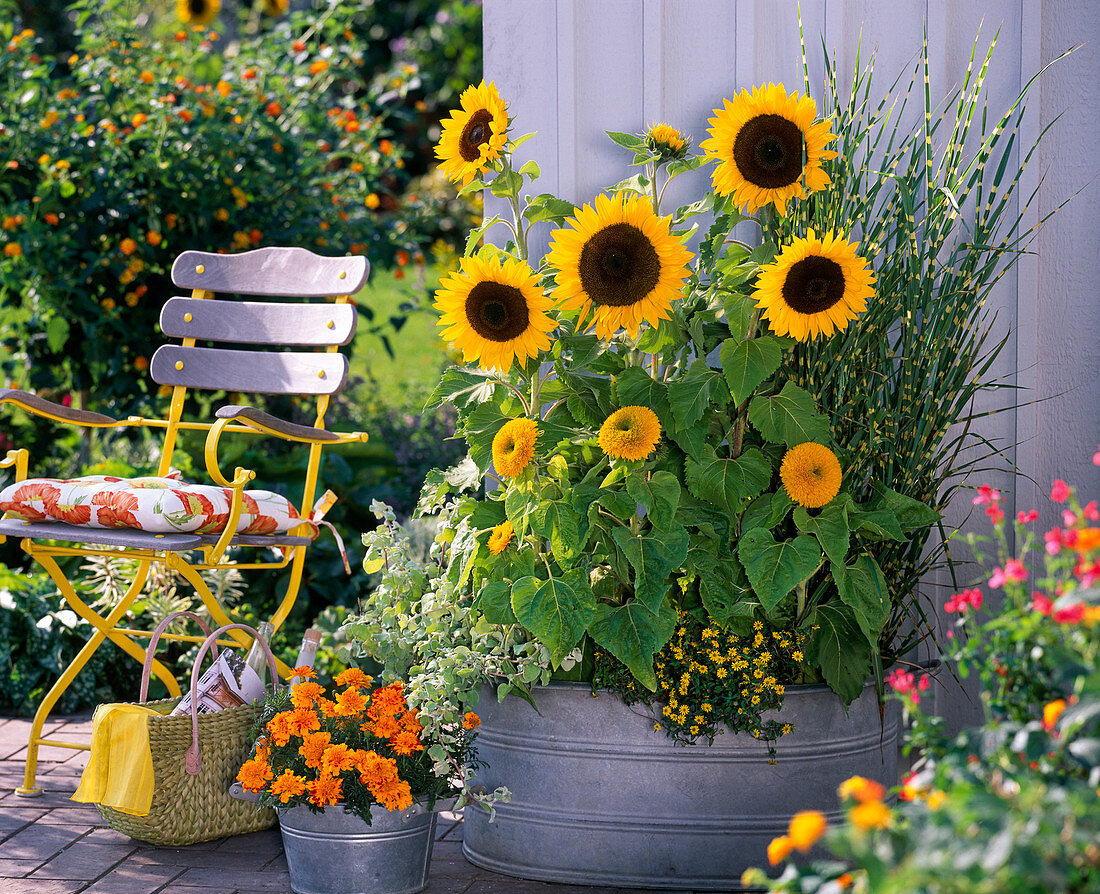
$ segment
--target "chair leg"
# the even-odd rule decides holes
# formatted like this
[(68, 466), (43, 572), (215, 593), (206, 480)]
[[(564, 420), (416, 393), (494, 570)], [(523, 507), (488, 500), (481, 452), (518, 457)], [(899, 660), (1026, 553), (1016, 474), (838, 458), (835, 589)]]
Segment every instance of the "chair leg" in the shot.
[[(44, 697), (35, 714), (29, 737), (23, 786), (15, 790), (16, 794), (28, 796), (40, 795), (42, 790), (35, 785), (39, 745), (51, 743), (41, 735), (45, 722), (57, 702), (105, 640), (109, 639), (141, 663), (145, 661), (145, 650), (128, 638), (113, 632), (112, 628), (117, 625), (141, 591), (148, 573), (150, 561), (145, 560), (140, 563), (136, 576), (123, 596), (106, 618), (99, 616), (81, 600), (51, 555), (25, 542), (24, 548), (48, 572), (67, 602), (76, 613), (95, 627), (95, 632), (69, 664)], [(154, 662), (157, 677), (165, 681), (175, 696), (179, 694), (179, 685), (161, 662)], [(75, 743), (64, 743), (68, 748)]]

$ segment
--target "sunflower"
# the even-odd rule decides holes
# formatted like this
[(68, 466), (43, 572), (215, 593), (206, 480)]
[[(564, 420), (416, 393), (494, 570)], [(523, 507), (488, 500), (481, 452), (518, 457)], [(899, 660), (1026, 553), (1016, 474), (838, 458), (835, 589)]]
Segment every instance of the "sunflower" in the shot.
[(276, 17), (284, 15), (289, 10), (289, 0), (262, 0), (262, 9), (265, 14), (272, 17)]
[(874, 295), (874, 279), (864, 259), (856, 254), (856, 245), (847, 243), (841, 235), (835, 235), (830, 231), (819, 239), (811, 228), (806, 237), (797, 239), (784, 248), (774, 262), (761, 268), (753, 296), (773, 331), (803, 341), (822, 335), (829, 336), (846, 328), (849, 322), (866, 309), (866, 301)]
[(508, 520), (506, 520), (495, 527), (487, 543), (488, 548), (492, 554), (497, 555), (503, 551), (512, 539), (514, 533), (513, 524)]
[(464, 361), (477, 361), (484, 367), (507, 372), (516, 358), (523, 362), (550, 347), (549, 333), (557, 324), (545, 312), (552, 302), (538, 286), (538, 276), (523, 262), (509, 258), (502, 262), (496, 257), (473, 256), (461, 259), (461, 270), (444, 278), (436, 295), (435, 307), (442, 313), (438, 325), (443, 328), (442, 336), (449, 343), (462, 350)]
[(210, 24), (216, 17), (221, 7), (221, 0), (177, 0), (176, 6), (178, 17), (182, 23), (197, 26), (205, 26)]
[(534, 454), (535, 443), (538, 432), (538, 425), (536, 421), (525, 417), (520, 417), (506, 422), (495, 436), (492, 443), (493, 466), (499, 474), (510, 478), (518, 476), (529, 464)]
[(687, 154), (688, 142), (678, 130), (667, 124), (659, 123), (650, 126), (643, 137), (647, 148), (662, 161), (667, 161), (684, 158)]
[(652, 409), (642, 406), (627, 406), (616, 411), (607, 418), (601, 427), (598, 438), (599, 445), (607, 455), (617, 459), (636, 460), (644, 460), (653, 452), (660, 438), (661, 430), (660, 422)]
[(806, 508), (820, 508), (830, 502), (838, 494), (842, 481), (842, 470), (836, 455), (826, 446), (813, 442), (805, 442), (789, 449), (784, 456), (780, 468), (780, 477), (785, 489), (792, 500)]
[(619, 194), (613, 197), (598, 195), (594, 207), (586, 205), (569, 220), (567, 227), (554, 231), (546, 261), (558, 271), (554, 297), (563, 307), (579, 309), (578, 330), (593, 309), (592, 328), (598, 336), (609, 338), (622, 327), (635, 338), (642, 321), (655, 326), (660, 319), (668, 319), (671, 306), (689, 272), (686, 266), (692, 255), (670, 231), (670, 217), (657, 217), (646, 197)]
[(461, 108), (451, 112), (450, 118), (442, 121), (442, 133), (435, 152), (444, 173), (449, 179), (464, 186), (483, 173), (501, 154), (507, 140), (508, 117), (506, 107), (492, 81), (487, 86), (483, 80), (479, 86), (469, 86), (460, 96)]
[(812, 97), (786, 92), (782, 85), (769, 84), (750, 91), (741, 91), (732, 103), (727, 98), (709, 121), (711, 138), (699, 144), (704, 153), (718, 162), (712, 174), (715, 190), (722, 195), (733, 195), (737, 205), (752, 213), (771, 202), (782, 216), (787, 203), (790, 198), (804, 198), (808, 191), (823, 189), (831, 181), (820, 165), (823, 160), (837, 157), (837, 153), (823, 148), (834, 136), (827, 121), (814, 123), (816, 106)]

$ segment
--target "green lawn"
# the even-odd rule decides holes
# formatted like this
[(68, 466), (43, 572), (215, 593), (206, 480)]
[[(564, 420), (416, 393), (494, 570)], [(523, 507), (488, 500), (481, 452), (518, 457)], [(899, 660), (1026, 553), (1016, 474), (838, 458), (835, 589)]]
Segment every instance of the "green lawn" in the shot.
[[(359, 397), (381, 402), (395, 408), (405, 407), (417, 411), (422, 407), (424, 398), (438, 380), (441, 369), (448, 359), (446, 346), (439, 337), (432, 297), (439, 280), (439, 272), (434, 268), (417, 268), (410, 266), (403, 269), (407, 276), (399, 280), (393, 271), (382, 271), (372, 275), (368, 284), (357, 296), (361, 317), (351, 356), (351, 375), (368, 379), (368, 393)], [(396, 333), (390, 317), (407, 318)], [(388, 338), (393, 355), (387, 352), (384, 337)]]

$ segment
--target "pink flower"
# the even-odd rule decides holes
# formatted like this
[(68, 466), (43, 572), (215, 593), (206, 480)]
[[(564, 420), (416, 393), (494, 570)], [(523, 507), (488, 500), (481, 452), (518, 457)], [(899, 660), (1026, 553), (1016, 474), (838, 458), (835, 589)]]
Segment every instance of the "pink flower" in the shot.
[(1053, 605), (1052, 600), (1048, 597), (1036, 591), (1032, 595), (1032, 600), (1031, 607), (1040, 614), (1045, 617), (1051, 614)]
[(999, 504), (995, 502), (986, 508), (985, 512), (995, 526), (1002, 524), (1004, 517), (1004, 512), (999, 508)]
[(993, 589), (1001, 588), (1005, 583), (1007, 579), (1003, 569), (999, 567), (995, 567), (993, 570), (993, 575), (988, 581), (988, 586)]
[(1017, 521), (1022, 524), (1026, 524), (1036, 520), (1039, 516), (1037, 510), (1031, 510), (1027, 512), (1019, 511), (1017, 515)]
[(1100, 449), (1094, 454), (1092, 461), (1094, 465), (1100, 466)]
[(978, 493), (972, 500), (972, 505), (987, 505), (1000, 499), (1000, 493), (987, 484), (981, 484), (978, 489)]
[(1062, 532), (1060, 528), (1055, 528), (1048, 531), (1044, 534), (1046, 552), (1051, 555), (1056, 555), (1062, 549), (1063, 543)]
[(1069, 528), (1073, 527), (1077, 521), (1077, 517), (1073, 511), (1069, 510), (1063, 510), (1062, 517), (1064, 527)]
[(946, 602), (944, 608), (946, 612), (951, 613), (957, 612), (961, 614), (965, 612), (970, 606), (977, 610), (981, 608), (983, 597), (980, 589), (970, 589), (956, 594)]
[(1092, 500), (1083, 508), (1083, 513), (1086, 518), (1091, 521), (1100, 521), (1100, 509), (1096, 500)]
[(1056, 609), (1053, 613), (1053, 618), (1055, 622), (1065, 624), (1077, 624), (1083, 619), (1085, 607), (1083, 603), (1077, 603), (1068, 607), (1060, 609)]
[(930, 684), (930, 679), (927, 674), (923, 674), (919, 680), (917, 684), (917, 688), (921, 691), (925, 691), (929, 688)]
[(1027, 579), (1028, 574), (1025, 566), (1019, 560), (1011, 559), (1006, 562), (1004, 570), (1004, 575), (1006, 579), (1014, 582), (1021, 582)]
[(1100, 577), (1100, 561), (1095, 561), (1090, 564), (1083, 558), (1078, 561), (1074, 571), (1083, 587), (1091, 587)]
[(1075, 547), (1078, 541), (1078, 530), (1075, 528), (1068, 528), (1063, 531), (1062, 538), (1063, 545), (1071, 549)]
[(1065, 502), (1068, 498), (1070, 494), (1070, 488), (1064, 480), (1060, 479), (1056, 479), (1053, 483), (1050, 495), (1050, 499), (1055, 502)]

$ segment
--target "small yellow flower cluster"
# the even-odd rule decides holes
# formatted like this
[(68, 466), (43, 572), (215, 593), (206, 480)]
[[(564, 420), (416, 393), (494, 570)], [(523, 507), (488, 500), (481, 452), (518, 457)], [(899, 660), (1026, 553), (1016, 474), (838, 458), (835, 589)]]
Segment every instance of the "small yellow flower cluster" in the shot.
[(703, 627), (682, 612), (672, 639), (655, 658), (659, 698), (665, 702), (660, 712), (663, 726), (669, 734), (682, 739), (706, 738), (712, 740), (723, 724), (736, 731), (744, 731), (769, 742), (791, 731), (791, 725), (761, 718), (762, 712), (779, 708), (785, 689), (783, 681), (790, 682), (798, 675), (803, 635), (794, 632), (766, 630), (763, 622), (756, 620), (751, 635), (741, 636), (712, 622)]

